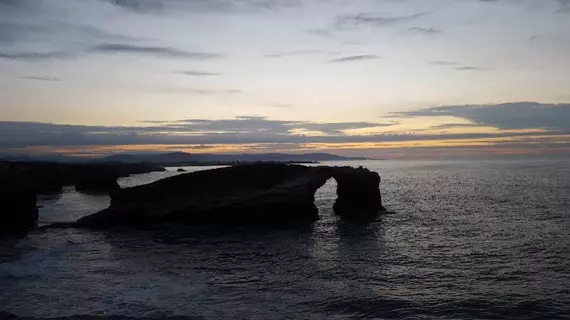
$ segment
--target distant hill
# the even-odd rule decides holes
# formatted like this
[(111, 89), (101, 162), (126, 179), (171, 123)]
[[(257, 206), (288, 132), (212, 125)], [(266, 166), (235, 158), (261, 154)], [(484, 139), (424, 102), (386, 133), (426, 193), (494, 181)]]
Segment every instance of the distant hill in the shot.
[(5, 157), (0, 156), (0, 161), (11, 162), (18, 162), (22, 163), (29, 162), (46, 162), (67, 163), (83, 162), (86, 160), (82, 159), (62, 156), (63, 155), (50, 155), (34, 156), (16, 155), (11, 156), (3, 156)]
[(171, 164), (176, 165), (202, 163), (225, 163), (248, 162), (311, 162), (332, 161), (355, 160), (364, 160), (367, 158), (360, 158), (344, 157), (332, 154), (324, 153), (292, 154), (275, 153), (257, 154), (195, 154), (180, 152), (172, 152), (174, 153), (156, 154), (125, 154), (109, 156), (98, 160), (99, 161), (107, 161), (131, 163), (134, 162), (147, 162), (165, 165)]

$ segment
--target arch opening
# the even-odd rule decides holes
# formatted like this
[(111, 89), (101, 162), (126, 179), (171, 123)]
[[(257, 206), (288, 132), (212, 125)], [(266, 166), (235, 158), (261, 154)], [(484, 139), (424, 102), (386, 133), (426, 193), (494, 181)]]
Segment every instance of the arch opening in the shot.
[(314, 203), (318, 210), (319, 217), (323, 217), (334, 216), (334, 204), (337, 199), (337, 181), (331, 176), (321, 187), (317, 189), (314, 195)]
[[(315, 202), (317, 206), (323, 201), (325, 205), (334, 202), (332, 210), (328, 207), (319, 208), (326, 213), (331, 210), (336, 215), (348, 220), (368, 221), (376, 218), (380, 212), (385, 210), (382, 204), (379, 187), (380, 181), (380, 176), (376, 173), (362, 167), (357, 168), (347, 167), (322, 167), (320, 174), (326, 181), (318, 190), (320, 194), (315, 194)], [(332, 191), (336, 186), (336, 191)]]

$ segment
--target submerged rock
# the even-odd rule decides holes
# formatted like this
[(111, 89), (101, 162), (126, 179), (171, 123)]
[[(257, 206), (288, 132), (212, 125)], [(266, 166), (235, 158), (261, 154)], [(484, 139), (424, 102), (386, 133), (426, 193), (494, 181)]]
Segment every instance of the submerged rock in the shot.
[(378, 174), (362, 168), (356, 169), (348, 167), (315, 167), (270, 163), (259, 163), (188, 173), (168, 178), (146, 185), (119, 190), (111, 194), (111, 204), (109, 208), (81, 219), (74, 225), (78, 227), (101, 228), (123, 225), (129, 226), (165, 223), (200, 224), (278, 224), (312, 222), (318, 219), (318, 211), (314, 203), (314, 194), (329, 178), (334, 177), (338, 183), (338, 199), (334, 210), (343, 218), (374, 217), (383, 209), (378, 184), (380, 180)]

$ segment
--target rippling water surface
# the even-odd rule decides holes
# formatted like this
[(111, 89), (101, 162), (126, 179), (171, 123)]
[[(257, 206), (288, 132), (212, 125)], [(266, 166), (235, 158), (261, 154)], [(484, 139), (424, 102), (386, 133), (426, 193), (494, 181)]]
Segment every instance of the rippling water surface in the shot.
[[(42, 318), (81, 315), (148, 317), (187, 316), (198, 319), (570, 319), (570, 163), (556, 160), (503, 161), (368, 161), (333, 164), (363, 165), (382, 174), (381, 188), (385, 206), (396, 214), (383, 216), (370, 225), (356, 225), (338, 221), (331, 212), (335, 197), (335, 181), (331, 180), (317, 192), (316, 201), (322, 218), (311, 227), (289, 229), (216, 228), (174, 227), (139, 230), (92, 231), (69, 229), (34, 231), (24, 239), (0, 243), (0, 309), (19, 315)], [(73, 220), (106, 207), (110, 201), (106, 195), (87, 196), (68, 188), (63, 194), (41, 197), (40, 224)], [(135, 176), (121, 180), (122, 187), (140, 184), (178, 173), (168, 172)]]

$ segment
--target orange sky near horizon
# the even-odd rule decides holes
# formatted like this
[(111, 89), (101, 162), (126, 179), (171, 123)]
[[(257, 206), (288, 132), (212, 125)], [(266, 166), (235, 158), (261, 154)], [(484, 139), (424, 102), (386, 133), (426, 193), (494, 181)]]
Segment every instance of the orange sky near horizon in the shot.
[[(240, 153), (270, 153), (274, 152), (287, 153), (303, 153), (324, 152), (348, 156), (360, 156), (385, 159), (396, 158), (412, 158), (435, 157), (458, 155), (470, 156), (483, 155), (529, 155), (568, 152), (570, 148), (565, 146), (566, 141), (570, 141), (570, 135), (559, 135), (553, 136), (546, 135), (542, 136), (531, 136), (469, 139), (429, 140), (399, 141), (395, 142), (363, 142), (341, 143), (318, 143), (266, 144), (262, 143), (240, 144), (210, 144), (206, 145), (154, 144), (101, 146), (63, 146), (59, 147), (43, 146), (21, 148), (14, 150), (28, 155), (57, 154), (66, 156), (90, 158), (123, 153), (172, 152), (235, 154)], [(524, 148), (517, 148), (518, 145), (524, 145)], [(557, 147), (557, 143), (562, 145)]]

